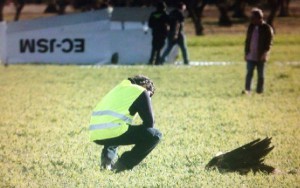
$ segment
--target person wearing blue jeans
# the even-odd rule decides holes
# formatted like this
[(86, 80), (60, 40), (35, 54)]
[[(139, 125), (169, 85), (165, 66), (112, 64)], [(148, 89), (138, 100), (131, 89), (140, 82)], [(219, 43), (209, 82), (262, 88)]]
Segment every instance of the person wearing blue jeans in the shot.
[(183, 3), (179, 3), (176, 9), (172, 11), (169, 15), (170, 28), (168, 36), (168, 45), (161, 58), (161, 59), (160, 63), (163, 64), (166, 60), (166, 58), (170, 52), (176, 44), (180, 47), (182, 53), (184, 64), (189, 64), (189, 62), (186, 44), (185, 40), (184, 29), (183, 30), (184, 24), (184, 17), (183, 13), (187, 6)]
[[(101, 153), (101, 165), (104, 167), (105, 164), (112, 164), (116, 163), (114, 168), (118, 171), (121, 171), (134, 168), (137, 165), (153, 150), (160, 141), (162, 137), (160, 131), (152, 127), (146, 127), (142, 125), (140, 126), (129, 126), (129, 129), (122, 135), (118, 137), (113, 138), (104, 140), (96, 140), (95, 143), (99, 145), (103, 145), (104, 147)], [(134, 147), (129, 151), (124, 152), (118, 160), (117, 150), (118, 146), (125, 145), (133, 145), (134, 143)]]
[(251, 85), (253, 74), (256, 67), (257, 72), (258, 78), (257, 83), (256, 92), (260, 94), (264, 92), (264, 82), (265, 66), (271, 46), (273, 37), (273, 30), (270, 25), (264, 22), (263, 17), (263, 11), (257, 8), (252, 8), (251, 23), (248, 28), (247, 33), (245, 44), (245, 59), (247, 63), (247, 73), (246, 75), (245, 90), (241, 93), (246, 94), (250, 94), (251, 90)]
[(258, 77), (256, 91), (258, 93), (263, 93), (264, 79), (264, 70), (265, 62), (249, 61), (247, 61), (247, 68), (246, 83), (245, 87), (246, 91), (251, 91), (251, 83), (253, 75), (255, 68), (257, 68), (257, 73)]
[(178, 45), (182, 53), (182, 57), (183, 57), (184, 64), (188, 65), (189, 63), (187, 49), (185, 42), (185, 37), (184, 35), (180, 35), (177, 39), (174, 40), (173, 38), (168, 38), (168, 45), (162, 56), (162, 62), (165, 62), (166, 60), (166, 58), (170, 52), (176, 44)]

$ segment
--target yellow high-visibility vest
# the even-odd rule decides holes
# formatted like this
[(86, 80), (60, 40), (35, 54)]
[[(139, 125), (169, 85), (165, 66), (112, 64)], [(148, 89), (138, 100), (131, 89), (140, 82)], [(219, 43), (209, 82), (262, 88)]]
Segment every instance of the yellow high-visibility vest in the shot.
[(128, 124), (132, 123), (134, 116), (130, 115), (129, 108), (142, 92), (146, 89), (136, 84), (132, 84), (129, 80), (124, 80), (109, 92), (97, 105), (93, 111), (90, 122), (89, 130), (90, 132), (90, 139), (91, 141), (107, 139), (117, 137), (124, 133), (128, 130)]

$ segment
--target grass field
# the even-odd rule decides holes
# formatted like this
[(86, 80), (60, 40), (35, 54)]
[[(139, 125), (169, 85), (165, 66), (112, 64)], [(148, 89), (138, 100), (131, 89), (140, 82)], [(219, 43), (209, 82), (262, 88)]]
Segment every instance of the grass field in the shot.
[[(265, 95), (241, 96), (244, 74), (244, 64), (225, 66), (203, 67), (166, 66), (162, 67), (108, 67), (94, 68), (71, 66), (13, 66), (0, 69), (1, 103), (0, 129), (1, 139), (1, 150), (0, 167), (1, 187), (154, 187), (295, 187), (299, 186), (299, 173), (293, 174), (264, 175), (264, 174), (242, 176), (234, 173), (222, 174), (216, 171), (204, 172), (204, 167), (211, 157), (220, 151), (230, 150), (254, 139), (269, 136), (273, 137), (274, 150), (266, 159), (266, 163), (274, 166), (284, 172), (299, 169), (300, 162), (299, 151), (299, 98), (300, 88), (299, 84), (300, 66), (293, 66), (274, 64), (269, 64)], [(156, 125), (164, 135), (164, 139), (145, 161), (132, 171), (116, 174), (105, 171), (100, 172), (98, 164), (101, 147), (89, 142), (87, 129), (92, 108), (105, 93), (121, 80), (133, 74), (144, 74), (150, 76), (155, 82), (158, 89), (153, 101), (156, 118)], [(122, 147), (119, 153), (130, 148)]]
[[(243, 59), (243, 49), (244, 33), (233, 34), (223, 33), (201, 37), (189, 36), (188, 44), (191, 61), (225, 61), (234, 63), (227, 66), (179, 66), (169, 65), (157, 67), (139, 66), (109, 66), (95, 67), (40, 65), (18, 65), (0, 68), (0, 133), (1, 137), (0, 154), (0, 187), (159, 187), (294, 187), (300, 187), (300, 157), (299, 153), (300, 141), (300, 53), (300, 36), (298, 31), (279, 33), (275, 37), (270, 60), (266, 68), (266, 92), (262, 95), (243, 96), (240, 94), (244, 86), (245, 66)], [(89, 142), (88, 127), (91, 111), (102, 96), (123, 79), (136, 74), (143, 74), (152, 78), (158, 90), (152, 100), (156, 119), (156, 126), (164, 135), (162, 142), (141, 164), (132, 170), (117, 174), (99, 169), (99, 156), (101, 147)], [(246, 177), (233, 172), (222, 174), (217, 171), (205, 171), (204, 166), (219, 151), (228, 151), (255, 139), (273, 136), (272, 144), (276, 147), (266, 158), (265, 162), (279, 169), (282, 173), (271, 175), (249, 173)], [(119, 153), (131, 148), (121, 147)], [(293, 170), (293, 174), (287, 173)]]

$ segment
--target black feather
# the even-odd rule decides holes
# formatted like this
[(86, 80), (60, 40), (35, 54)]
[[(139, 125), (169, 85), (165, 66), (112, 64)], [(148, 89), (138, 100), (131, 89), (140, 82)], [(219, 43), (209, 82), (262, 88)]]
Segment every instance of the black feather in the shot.
[(271, 138), (266, 137), (264, 140), (258, 139), (251, 142), (233, 150), (218, 156), (212, 158), (206, 166), (205, 168), (208, 169), (216, 168), (223, 172), (235, 172), (233, 171), (239, 172), (242, 174), (246, 174), (252, 170), (254, 173), (259, 172), (269, 173), (274, 172), (275, 168), (264, 164), (264, 157), (271, 152), (275, 148), (270, 146), (271, 142)]

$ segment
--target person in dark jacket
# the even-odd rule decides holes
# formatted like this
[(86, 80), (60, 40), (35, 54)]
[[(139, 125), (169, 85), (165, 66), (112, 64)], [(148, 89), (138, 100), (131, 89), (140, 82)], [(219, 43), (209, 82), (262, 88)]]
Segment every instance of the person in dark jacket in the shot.
[(148, 25), (152, 30), (152, 37), (153, 35), (152, 42), (152, 47), (150, 59), (148, 64), (152, 65), (154, 60), (155, 60), (155, 65), (159, 64), (160, 57), (160, 53), (162, 49), (165, 44), (165, 42), (168, 32), (169, 24), (168, 20), (168, 16), (166, 10), (166, 4), (163, 2), (159, 2), (156, 6), (156, 11), (152, 12), (150, 16), (148, 21)]
[(180, 47), (182, 53), (184, 64), (189, 64), (188, 55), (185, 38), (184, 31), (184, 16), (183, 14), (186, 9), (186, 5), (184, 3), (180, 2), (179, 4), (178, 2), (176, 9), (170, 12), (169, 17), (170, 26), (170, 30), (168, 36), (168, 45), (161, 58), (160, 63), (162, 64), (166, 61), (166, 57), (168, 56), (170, 52), (176, 44)]
[(264, 70), (265, 62), (267, 61), (268, 57), (271, 47), (273, 36), (273, 30), (271, 26), (266, 23), (263, 19), (263, 14), (262, 10), (257, 8), (252, 8), (251, 22), (248, 28), (247, 33), (245, 44), (245, 59), (247, 63), (247, 72), (245, 85), (245, 89), (242, 94), (250, 94), (251, 90), (251, 83), (253, 75), (254, 69), (257, 68), (258, 78), (256, 92), (260, 94), (264, 92)]
[[(119, 172), (132, 169), (137, 165), (154, 149), (161, 139), (162, 135), (159, 130), (154, 127), (154, 116), (151, 103), (151, 98), (154, 94), (155, 88), (153, 82), (148, 78), (142, 75), (138, 75), (124, 80), (109, 92), (98, 104), (93, 111), (89, 128), (91, 141), (92, 141), (99, 145), (103, 145), (104, 147), (101, 154), (101, 167), (104, 169), (113, 170)], [(119, 159), (116, 151), (119, 145), (131, 145), (135, 145), (132, 149), (123, 153)], [(143, 121), (141, 125), (132, 125), (133, 118), (137, 113)]]

